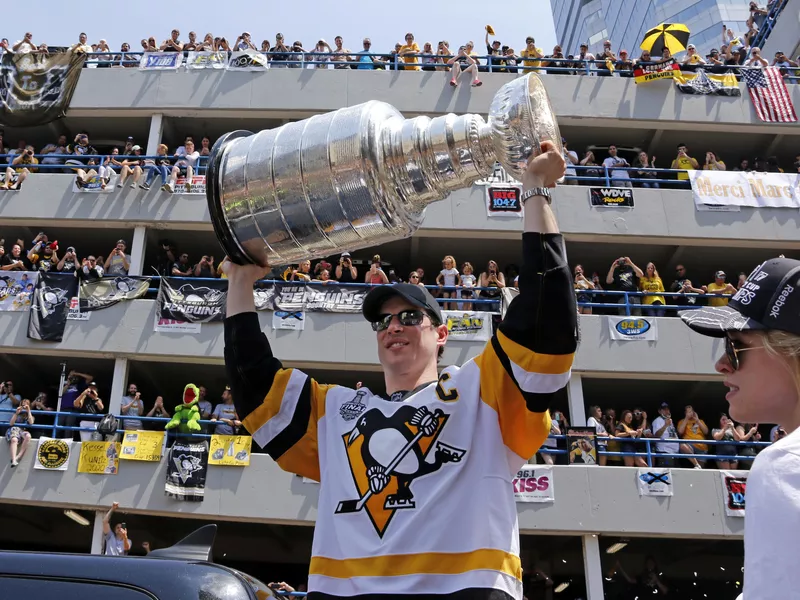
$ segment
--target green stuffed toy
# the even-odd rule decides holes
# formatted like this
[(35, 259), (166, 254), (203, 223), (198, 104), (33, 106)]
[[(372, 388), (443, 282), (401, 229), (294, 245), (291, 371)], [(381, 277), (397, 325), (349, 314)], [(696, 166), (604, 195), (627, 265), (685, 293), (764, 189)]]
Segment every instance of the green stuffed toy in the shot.
[(183, 404), (176, 407), (174, 415), (170, 421), (166, 424), (165, 429), (169, 430), (177, 427), (180, 433), (188, 434), (201, 431), (201, 426), (198, 422), (201, 416), (197, 405), (199, 401), (199, 388), (193, 384), (187, 384), (184, 389), (183, 396)]

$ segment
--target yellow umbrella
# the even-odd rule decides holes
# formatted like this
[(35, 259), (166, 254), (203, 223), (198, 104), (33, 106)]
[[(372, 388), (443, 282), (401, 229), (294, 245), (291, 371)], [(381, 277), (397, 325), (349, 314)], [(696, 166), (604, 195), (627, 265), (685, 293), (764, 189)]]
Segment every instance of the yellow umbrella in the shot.
[(640, 47), (643, 50), (648, 52), (655, 57), (662, 54), (664, 48), (668, 48), (672, 55), (685, 50), (689, 41), (690, 32), (686, 25), (675, 23), (664, 23), (649, 30), (645, 35)]

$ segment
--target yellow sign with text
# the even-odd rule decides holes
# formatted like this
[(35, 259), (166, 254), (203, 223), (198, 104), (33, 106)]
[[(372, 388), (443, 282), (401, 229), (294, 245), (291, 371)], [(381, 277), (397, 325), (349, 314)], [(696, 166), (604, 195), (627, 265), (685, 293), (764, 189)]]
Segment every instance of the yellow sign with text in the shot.
[(164, 443), (165, 431), (125, 431), (121, 447), (121, 453), (120, 458), (124, 460), (132, 460), (158, 462), (161, 460)]
[(118, 474), (120, 446), (119, 442), (105, 442), (89, 441), (87, 442), (82, 442), (78, 468), (78, 473), (103, 474)]
[(208, 465), (235, 466), (239, 466), (243, 467), (250, 465), (250, 459), (252, 438), (248, 436), (218, 435), (212, 435), (210, 444)]

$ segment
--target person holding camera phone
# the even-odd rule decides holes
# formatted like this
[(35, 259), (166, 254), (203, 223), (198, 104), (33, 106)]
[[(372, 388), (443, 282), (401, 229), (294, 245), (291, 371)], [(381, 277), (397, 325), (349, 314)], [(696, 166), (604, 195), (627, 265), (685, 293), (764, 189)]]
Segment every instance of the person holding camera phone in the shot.
[[(33, 165), (39, 165), (39, 161), (34, 156), (34, 150), (33, 146), (28, 145), (22, 152), (17, 155), (6, 169), (4, 182), (0, 186), (0, 190), (20, 190), (22, 184), (31, 172), (35, 172), (39, 169)], [(13, 179), (16, 174), (16, 180)]]
[[(638, 292), (639, 284), (639, 279), (644, 276), (643, 271), (631, 261), (630, 257), (620, 257), (613, 262), (606, 277), (606, 283), (613, 286), (613, 290), (624, 292)], [(641, 297), (636, 295), (629, 295), (627, 298), (628, 303), (634, 305), (641, 305)], [(641, 309), (637, 308), (632, 308), (630, 312), (631, 316), (641, 316)], [(618, 296), (617, 303), (626, 304), (626, 295)], [(626, 307), (619, 308), (618, 314), (622, 316), (626, 316)]]
[(75, 273), (81, 263), (78, 257), (74, 246), (68, 246), (64, 255), (58, 262), (56, 266), (56, 270), (63, 273)]
[(456, 55), (449, 59), (447, 63), (451, 68), (451, 74), (450, 85), (455, 88), (458, 84), (458, 80), (462, 72), (466, 72), (471, 74), (472, 78), (471, 87), (481, 86), (482, 84), (478, 77), (478, 63), (467, 51), (466, 46), (460, 46)]
[(204, 255), (199, 262), (193, 269), (193, 273), (195, 277), (206, 278), (216, 278), (215, 260), (213, 256), (209, 255)]
[(9, 427), (6, 433), (6, 439), (9, 446), (10, 461), (12, 469), (18, 465), (27, 448), (31, 438), (31, 433), (27, 430), (29, 426), (33, 425), (35, 419), (31, 412), (30, 400), (23, 399), (12, 415), (9, 422)]
[[(90, 415), (100, 414), (104, 409), (103, 401), (99, 398), (96, 384), (93, 380), (84, 391), (78, 396), (74, 402), (74, 406), (80, 413)], [(92, 434), (98, 422), (97, 420), (87, 420), (79, 420), (79, 426), (81, 427), (80, 436), (82, 442), (91, 441)]]
[(341, 283), (353, 283), (358, 281), (358, 273), (357, 268), (353, 265), (351, 256), (349, 252), (343, 252), (340, 257), (339, 262), (335, 269), (335, 279)]
[(128, 537), (126, 523), (122, 522), (118, 523), (112, 528), (110, 522), (112, 516), (119, 507), (119, 502), (114, 502), (109, 510), (104, 517), (103, 522), (103, 532), (105, 548), (104, 554), (110, 556), (126, 556), (132, 547), (132, 542)]
[(127, 276), (130, 266), (131, 257), (125, 253), (126, 247), (126, 242), (121, 239), (117, 241), (115, 248), (111, 251), (106, 259), (104, 266), (104, 270), (107, 275)]
[[(497, 299), (497, 302), (483, 305), (489, 307), (485, 310), (495, 310), (499, 309), (499, 299), (502, 288), (506, 287), (506, 281), (504, 275), (499, 269), (498, 265), (494, 260), (490, 260), (487, 264), (486, 272), (482, 272), (479, 278), (480, 288), (485, 288), (480, 291), (479, 297), (489, 299)], [(481, 303), (475, 305), (481, 310)]]

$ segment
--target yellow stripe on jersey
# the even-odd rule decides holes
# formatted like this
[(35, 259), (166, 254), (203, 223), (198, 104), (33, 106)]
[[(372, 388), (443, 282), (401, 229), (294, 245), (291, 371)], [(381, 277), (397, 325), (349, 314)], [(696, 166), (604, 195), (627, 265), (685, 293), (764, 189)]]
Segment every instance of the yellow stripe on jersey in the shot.
[(463, 553), (428, 553), (380, 556), (348, 559), (335, 559), (317, 556), (312, 556), (308, 574), (343, 579), (361, 577), (385, 577), (428, 574), (455, 575), (477, 570), (497, 571), (511, 576), (521, 581), (522, 571), (519, 556), (497, 549), (481, 549)]
[[(274, 376), (272, 387), (260, 405), (244, 419), (243, 424), (259, 446), (266, 448), (280, 466), (285, 470), (320, 481), (320, 477), (317, 438), (317, 423), (324, 414), (327, 391), (331, 386), (319, 385), (302, 372), (292, 369), (280, 369)], [(308, 414), (307, 420), (297, 422), (304, 414)]]
[(336, 385), (321, 385), (312, 379), (311, 384), (311, 398), (312, 406), (305, 435), (282, 455), (276, 462), (283, 470), (321, 482), (321, 477), (319, 463), (317, 425), (324, 415), (327, 392)]
[(507, 373), (490, 341), (475, 360), (480, 370), (480, 395), (482, 400), (497, 412), (501, 435), (506, 446), (524, 460), (532, 457), (549, 434), (551, 425), (549, 412), (536, 413), (529, 410), (518, 386)]
[(497, 336), (501, 346), (511, 361), (526, 372), (551, 375), (560, 375), (569, 372), (574, 358), (574, 354), (556, 355), (537, 353), (515, 342), (498, 330)]

